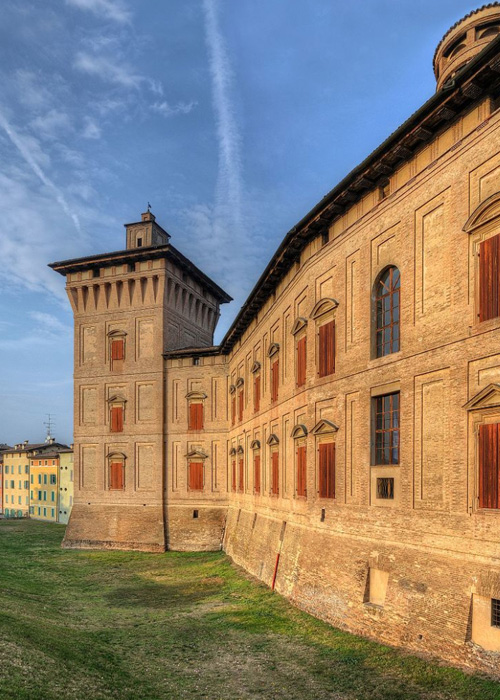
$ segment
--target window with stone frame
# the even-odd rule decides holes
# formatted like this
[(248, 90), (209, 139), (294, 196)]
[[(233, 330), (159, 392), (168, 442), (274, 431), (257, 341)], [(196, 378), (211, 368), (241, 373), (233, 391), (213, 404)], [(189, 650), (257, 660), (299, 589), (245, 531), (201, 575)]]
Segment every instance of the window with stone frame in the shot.
[(238, 410), (238, 422), (243, 422), (244, 406), (244, 381), (241, 377), (236, 380)]
[(376, 357), (382, 357), (399, 351), (400, 347), (400, 273), (397, 267), (391, 265), (379, 275), (375, 283), (374, 292), (375, 314), (375, 351)]
[(372, 464), (379, 466), (399, 464), (400, 436), (400, 392), (394, 392), (373, 398), (373, 442), (374, 448), (373, 453)]
[(252, 367), (251, 371), (253, 375), (253, 398), (254, 414), (260, 411), (261, 384), (261, 366), (259, 362), (255, 362)]
[(235, 426), (236, 422), (236, 387), (232, 384), (229, 389), (230, 394), (231, 414), (231, 426)]
[(108, 478), (109, 490), (125, 490), (125, 455), (122, 453), (112, 453), (108, 455), (108, 468), (109, 474)]
[(273, 343), (270, 347), (268, 354), (270, 359), (271, 367), (271, 403), (275, 403), (278, 401), (279, 393), (279, 366), (280, 368), (279, 359), (279, 344)]
[(200, 459), (191, 459), (188, 463), (188, 486), (190, 491), (202, 491), (204, 487), (204, 476), (203, 461)]
[(480, 322), (492, 319), (500, 316), (500, 234), (497, 234), (482, 241), (479, 246), (479, 310), (478, 314)]
[(118, 370), (122, 368), (126, 352), (126, 332), (119, 330), (114, 330), (108, 333), (109, 350), (110, 366), (111, 370)]
[(231, 491), (236, 493), (237, 479), (236, 453), (236, 450), (233, 446), (230, 451), (231, 469)]
[(261, 494), (261, 460), (260, 449), (261, 445), (259, 440), (254, 440), (250, 446), (253, 451), (254, 489), (254, 494)]
[(243, 449), (240, 445), (237, 451), (238, 463), (238, 491), (243, 493), (244, 489), (244, 453)]
[(307, 360), (307, 319), (300, 317), (298, 317), (294, 324), (291, 332), (295, 339), (295, 375), (297, 388), (304, 386), (306, 382)]
[(271, 483), (270, 493), (275, 496), (279, 495), (279, 476), (280, 478), (279, 469), (279, 440), (276, 434), (271, 434), (268, 439), (267, 442), (270, 448)]
[(191, 391), (186, 396), (188, 404), (188, 431), (200, 431), (204, 429), (204, 403), (208, 395), (200, 391)]
[(478, 504), (480, 509), (500, 509), (500, 423), (488, 423), (479, 425), (478, 438), (478, 451), (479, 455), (478, 466)]
[(297, 497), (307, 497), (307, 491), (307, 430), (304, 424), (297, 424), (292, 431), (291, 436), (294, 441), (295, 451), (295, 469), (296, 473), (295, 478), (295, 492)]
[(317, 375), (321, 378), (334, 374), (335, 370), (335, 348), (336, 344), (335, 335), (335, 316), (338, 303), (335, 299), (329, 298), (323, 298), (316, 303), (311, 313), (311, 317), (316, 323), (316, 340)]
[(110, 432), (117, 433), (123, 432), (124, 428), (125, 409), (126, 399), (120, 395), (113, 395), (108, 399), (109, 420)]

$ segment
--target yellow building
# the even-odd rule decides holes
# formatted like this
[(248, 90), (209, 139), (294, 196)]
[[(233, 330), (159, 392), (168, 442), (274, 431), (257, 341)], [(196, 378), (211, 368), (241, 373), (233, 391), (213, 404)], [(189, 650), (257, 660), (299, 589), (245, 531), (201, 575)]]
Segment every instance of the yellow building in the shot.
[(59, 450), (59, 491), (58, 514), (58, 522), (67, 524), (70, 516), (73, 503), (74, 487), (74, 459), (73, 448), (69, 448)]
[[(44, 507), (42, 492), (42, 502), (38, 503), (38, 493), (34, 493), (35, 480), (38, 486), (38, 471), (36, 478), (31, 479), (31, 461), (48, 461), (54, 459), (58, 460), (57, 452), (61, 449), (69, 449), (67, 445), (55, 442), (52, 437), (43, 443), (31, 443), (27, 441), (17, 444), (3, 453), (3, 491), (2, 504), (5, 517), (10, 518), (28, 517), (34, 504), (30, 502), (32, 497), (37, 496), (36, 511), (38, 516), (38, 505), (41, 505), (41, 519), (52, 519), (43, 515), (43, 507), (48, 508), (47, 513), (51, 513), (52, 496), (47, 493), (49, 499)], [(48, 486), (54, 486), (54, 484), (45, 483), (42, 475), (41, 491), (48, 491)], [(57, 505), (57, 466), (56, 469), (56, 491), (55, 502)], [(46, 456), (56, 454), (56, 458)], [(47, 482), (51, 481), (47, 477)]]
[(30, 457), (30, 514), (32, 518), (57, 522), (58, 512), (58, 499), (59, 454), (54, 450), (37, 453)]
[(29, 453), (33, 450), (44, 446), (31, 444), (26, 441), (25, 442), (14, 446), (10, 451), (4, 453), (3, 507), (5, 517), (27, 517), (29, 513), (29, 474), (30, 470), (29, 461)]

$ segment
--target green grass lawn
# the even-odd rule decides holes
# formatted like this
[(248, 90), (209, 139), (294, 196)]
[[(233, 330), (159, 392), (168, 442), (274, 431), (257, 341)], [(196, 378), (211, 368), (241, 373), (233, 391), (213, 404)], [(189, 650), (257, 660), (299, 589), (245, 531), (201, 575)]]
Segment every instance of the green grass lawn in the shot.
[(344, 700), (402, 699), (500, 700), (500, 685), (482, 677), (439, 666), (337, 630), (295, 609), (277, 594), (241, 574), (222, 553), (160, 554), (67, 551), (60, 548), (64, 527), (45, 523), (0, 520), (0, 700), (102, 699), (141, 700), (198, 698), (233, 700), (249, 698), (295, 700), (333, 699)]

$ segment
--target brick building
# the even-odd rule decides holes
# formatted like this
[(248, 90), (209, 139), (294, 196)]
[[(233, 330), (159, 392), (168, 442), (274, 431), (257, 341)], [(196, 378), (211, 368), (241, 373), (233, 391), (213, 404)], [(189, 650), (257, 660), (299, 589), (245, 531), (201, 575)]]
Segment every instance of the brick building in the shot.
[(438, 91), (288, 232), (219, 347), (211, 345), (220, 305), (230, 298), (170, 244), (169, 237), (148, 211), (139, 223), (127, 224), (126, 250), (52, 264), (65, 278), (75, 318), (75, 502), (66, 534), (65, 546), (130, 548), (155, 551), (223, 548), (236, 562), (313, 614), (343, 628), (417, 651), (431, 651), (450, 661), (497, 672), (500, 644), (500, 115), (500, 3), (491, 3), (465, 17), (446, 34), (433, 57)]

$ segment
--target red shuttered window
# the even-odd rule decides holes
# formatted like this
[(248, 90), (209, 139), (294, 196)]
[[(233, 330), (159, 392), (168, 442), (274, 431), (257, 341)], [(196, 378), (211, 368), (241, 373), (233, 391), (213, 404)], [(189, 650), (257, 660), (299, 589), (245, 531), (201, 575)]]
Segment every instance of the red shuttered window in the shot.
[(480, 243), (479, 266), (479, 320), (483, 321), (500, 316), (500, 234), (499, 234)]
[(278, 400), (279, 386), (279, 359), (277, 359), (272, 363), (271, 370), (271, 402), (274, 403)]
[(334, 373), (335, 369), (335, 325), (334, 321), (331, 321), (319, 327), (319, 346), (318, 350), (319, 368), (319, 376), (322, 377), (327, 376)]
[(306, 338), (304, 335), (297, 343), (297, 386), (300, 387), (304, 385), (306, 381), (306, 351), (307, 347), (306, 342)]
[(320, 498), (335, 498), (335, 443), (325, 443), (319, 445), (319, 494)]
[(479, 425), (479, 508), (500, 509), (500, 424), (496, 424)]
[(189, 476), (189, 490), (203, 490), (203, 462), (190, 462), (188, 466)]
[(240, 458), (239, 461), (238, 485), (238, 490), (243, 493), (244, 487), (244, 462), (243, 458)]
[(233, 394), (231, 401), (231, 418), (232, 426), (234, 426), (236, 421), (236, 398)]
[(124, 466), (123, 462), (111, 462), (110, 467), (110, 490), (124, 490)]
[(254, 412), (258, 412), (260, 409), (260, 375), (258, 375), (254, 377)]
[(123, 432), (123, 406), (112, 406), (110, 414), (111, 415), (110, 426), (111, 432)]
[(124, 339), (113, 339), (111, 342), (111, 361), (120, 360), (124, 360)]
[(189, 417), (188, 430), (203, 430), (203, 403), (190, 403), (189, 406)]
[(244, 398), (244, 394), (242, 389), (239, 393), (238, 398), (238, 418), (239, 422), (242, 422), (243, 420)]
[(254, 487), (255, 493), (260, 494), (261, 486), (261, 472), (260, 459), (260, 455), (254, 455)]
[(232, 460), (232, 491), (235, 492), (236, 490), (236, 460)]
[(279, 494), (279, 455), (278, 451), (274, 451), (271, 455), (271, 492), (274, 496)]
[(306, 446), (299, 446), (297, 450), (297, 496), (307, 496), (307, 484), (306, 486), (307, 473), (306, 450)]

